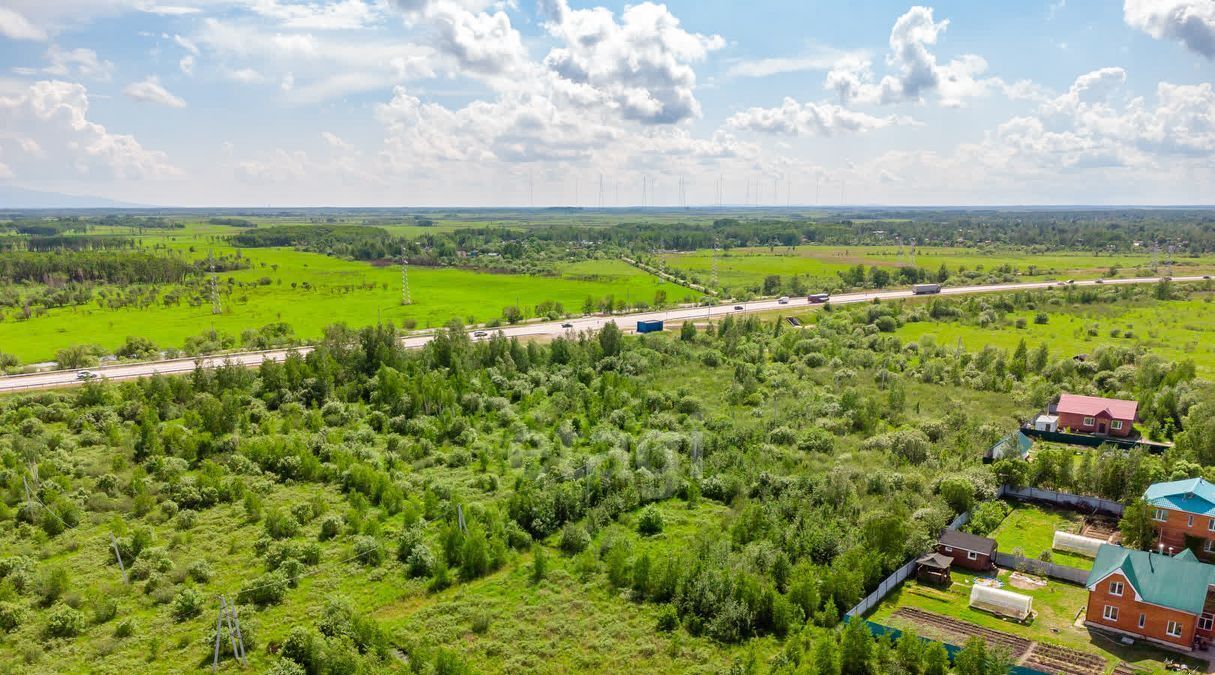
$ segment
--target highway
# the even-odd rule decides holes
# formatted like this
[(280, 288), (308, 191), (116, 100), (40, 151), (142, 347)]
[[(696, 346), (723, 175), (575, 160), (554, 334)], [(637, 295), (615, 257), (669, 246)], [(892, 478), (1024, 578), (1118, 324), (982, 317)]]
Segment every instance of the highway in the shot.
[[(492, 329), (470, 329), (469, 333), (485, 332), (485, 336), (474, 336), (473, 340), (486, 339), (499, 332), (508, 337), (553, 337), (585, 331), (597, 331), (612, 320), (626, 330), (630, 330), (636, 321), (657, 320), (673, 322), (719, 318), (731, 315), (802, 309), (815, 306), (804, 297), (792, 297), (783, 305), (776, 299), (605, 316), (591, 316), (555, 321), (523, 324)], [(294, 348), (224, 354), (205, 357), (192, 357), (149, 362), (133, 362), (89, 368), (88, 372), (109, 380), (122, 380), (161, 374), (180, 374), (192, 372), (199, 363), (209, 368), (231, 363), (255, 368), (264, 361), (282, 361), (292, 352), (306, 354), (313, 349), (309, 345)], [(81, 385), (80, 370), (61, 370), (0, 377), (0, 394), (26, 390)], [(941, 288), (940, 295), (946, 296), (1042, 289), (1068, 285), (1075, 287), (1098, 285), (1096, 280), (1087, 280), (1064, 285), (1057, 281)], [(916, 297), (910, 289), (853, 293), (831, 296), (830, 303), (836, 305)], [(1147, 284), (1159, 282), (1159, 277), (1146, 278), (1104, 279), (1103, 285)], [(433, 333), (402, 338), (403, 345), (410, 349), (419, 349), (433, 338)], [(1203, 276), (1172, 277), (1175, 282), (1203, 281)]]

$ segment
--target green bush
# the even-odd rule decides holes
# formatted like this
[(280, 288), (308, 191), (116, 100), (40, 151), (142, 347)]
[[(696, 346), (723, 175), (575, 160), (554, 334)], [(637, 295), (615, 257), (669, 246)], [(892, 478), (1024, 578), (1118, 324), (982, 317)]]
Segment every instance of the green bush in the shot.
[(562, 532), (560, 544), (561, 550), (570, 555), (574, 555), (585, 550), (590, 543), (590, 537), (585, 528), (574, 523), (567, 523)]
[(374, 537), (366, 536), (361, 536), (355, 539), (354, 546), (355, 554), (361, 564), (371, 567), (377, 567), (382, 564), (385, 556), (383, 548), (378, 541)]
[(92, 622), (98, 625), (106, 623), (113, 619), (117, 615), (118, 607), (118, 603), (116, 599), (109, 595), (102, 595), (94, 598), (91, 604), (93, 617)]
[(278, 509), (272, 509), (266, 513), (264, 520), (264, 527), (267, 534), (274, 539), (283, 539), (296, 536), (299, 532), (301, 526), (298, 520), (291, 514)]
[(659, 613), (657, 623), (657, 630), (664, 632), (671, 632), (678, 628), (679, 622), (679, 618), (676, 608), (671, 604), (664, 604)]
[(44, 632), (48, 637), (59, 638), (69, 638), (78, 635), (85, 627), (85, 617), (81, 612), (65, 604), (58, 604), (49, 612)]
[(804, 452), (814, 452), (828, 454), (833, 453), (835, 442), (835, 436), (828, 431), (819, 427), (810, 427), (802, 431), (800, 436), (797, 440), (797, 445), (798, 449)]
[(201, 584), (209, 582), (213, 576), (213, 571), (207, 560), (196, 560), (187, 567), (187, 576), (194, 581)]
[(320, 521), (320, 526), (318, 536), (318, 540), (325, 541), (336, 538), (341, 532), (344, 523), (342, 517), (337, 514), (331, 513), (323, 516)]
[(135, 624), (133, 619), (128, 618), (119, 622), (116, 626), (114, 632), (114, 637), (120, 639), (132, 636), (135, 632)]
[(241, 604), (251, 604), (262, 606), (280, 603), (288, 590), (288, 578), (280, 570), (264, 574), (249, 581), (243, 586), (237, 597), (237, 602)]
[(15, 602), (0, 602), (0, 630), (7, 632), (11, 632), (21, 626), (27, 618), (28, 613), (24, 606)]
[(192, 588), (185, 588), (176, 595), (172, 603), (171, 609), (171, 613), (176, 622), (182, 622), (198, 616), (202, 613), (203, 605), (203, 597), (198, 591)]
[(644, 536), (649, 536), (661, 533), (664, 527), (663, 517), (657, 508), (653, 505), (648, 505), (642, 511), (639, 518), (637, 527), (638, 532)]
[(70, 579), (67, 570), (62, 567), (53, 567), (45, 573), (40, 580), (38, 592), (40, 601), (43, 606), (50, 606), (60, 599), (70, 587)]

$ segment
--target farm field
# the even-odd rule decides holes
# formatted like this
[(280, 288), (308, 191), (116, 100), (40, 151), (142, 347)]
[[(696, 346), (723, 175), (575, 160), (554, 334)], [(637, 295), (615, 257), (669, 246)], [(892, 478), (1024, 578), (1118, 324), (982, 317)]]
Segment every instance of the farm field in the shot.
[[(978, 349), (988, 344), (1011, 352), (1023, 338), (1030, 349), (1045, 343), (1055, 357), (1092, 352), (1099, 345), (1141, 347), (1172, 361), (1192, 360), (1199, 372), (1208, 375), (1215, 374), (1215, 298), (1210, 292), (1200, 292), (1185, 300), (1154, 302), (1142, 300), (1129, 303), (1051, 306), (1047, 324), (1035, 323), (1036, 312), (1027, 310), (1007, 314), (1008, 323), (986, 327), (958, 322), (910, 322), (900, 327), (896, 333), (903, 339), (914, 342), (931, 335), (937, 344), (953, 346), (959, 342), (967, 349)], [(1024, 320), (1024, 328), (1014, 327), (1018, 319)]]
[(888, 596), (868, 618), (872, 622), (905, 630), (911, 630), (922, 636), (937, 639), (951, 639), (947, 634), (937, 634), (922, 622), (899, 616), (900, 608), (914, 608), (1025, 639), (1069, 648), (1104, 658), (1108, 673), (1121, 661), (1151, 672), (1165, 672), (1164, 662), (1166, 658), (1176, 660), (1183, 658), (1172, 652), (1141, 646), (1127, 647), (1075, 624), (1078, 614), (1087, 606), (1087, 592), (1083, 587), (1050, 580), (1043, 587), (1030, 590), (1012, 587), (1007, 583), (1010, 571), (1000, 570), (998, 578), (1005, 583), (1004, 588), (1033, 598), (1033, 610), (1037, 613), (1031, 622), (1024, 625), (969, 607), (969, 595), (973, 584), (979, 576), (955, 568), (952, 572), (953, 584), (945, 590), (910, 579)]
[[(287, 249), (245, 249), (242, 253), (253, 262), (252, 268), (220, 274), (221, 290), (228, 281), (254, 282), (266, 276), (272, 284), (243, 287), (223, 296), (223, 314), (212, 315), (210, 301), (194, 306), (105, 309), (92, 305), (53, 309), (29, 320), (0, 322), (0, 345), (26, 363), (53, 359), (57, 349), (79, 344), (97, 344), (108, 349), (116, 348), (130, 335), (146, 337), (161, 347), (180, 347), (186, 338), (212, 329), (234, 335), (275, 322), (288, 322), (299, 339), (318, 338), (323, 327), (340, 321), (356, 328), (387, 320), (399, 325), (410, 319), (420, 328), (440, 327), (453, 317), (472, 324), (501, 317), (503, 308), (518, 302), (529, 316), (536, 305), (545, 301), (561, 302), (568, 313), (579, 313), (587, 296), (597, 302), (608, 296), (652, 303), (657, 292), (666, 292), (668, 302), (680, 302), (691, 290), (657, 278), (618, 260), (592, 260), (566, 264), (555, 277), (479, 273), (469, 270), (410, 267), (409, 278), (412, 305), (402, 307), (400, 270)], [(170, 245), (195, 248), (204, 258), (200, 242), (178, 241)]]
[(1045, 551), (1050, 551), (1053, 563), (1082, 569), (1091, 569), (1093, 561), (1089, 558), (1065, 552), (1052, 550), (1054, 531), (1063, 531), (1078, 535), (1083, 522), (1083, 517), (1071, 511), (1048, 509), (1033, 505), (1013, 503), (1013, 508), (1009, 514), (994, 531), (987, 535), (997, 541), (1000, 552), (1011, 553), (1019, 548), (1027, 558), (1036, 559)]
[[(908, 247), (901, 252), (897, 246), (833, 246), (804, 245), (795, 247), (773, 247), (737, 248), (718, 253), (717, 260), (719, 285), (732, 289), (758, 287), (767, 275), (804, 276), (812, 288), (814, 279), (827, 288), (839, 285), (838, 273), (856, 265), (894, 268), (913, 263)], [(1009, 266), (1016, 276), (1025, 280), (1062, 279), (1072, 278), (1085, 279), (1106, 276), (1113, 266), (1122, 277), (1149, 274), (1153, 258), (1151, 254), (1111, 254), (1097, 255), (1081, 252), (1032, 253), (1013, 249), (986, 250), (958, 247), (918, 247), (914, 256), (914, 265), (935, 273), (943, 264), (952, 275), (962, 271), (992, 273), (1004, 266)], [(713, 259), (712, 250), (699, 250), (694, 252), (662, 254), (661, 258), (669, 267), (686, 271), (705, 281), (710, 277)], [(1215, 270), (1215, 256), (1177, 258), (1173, 273), (1178, 276)]]

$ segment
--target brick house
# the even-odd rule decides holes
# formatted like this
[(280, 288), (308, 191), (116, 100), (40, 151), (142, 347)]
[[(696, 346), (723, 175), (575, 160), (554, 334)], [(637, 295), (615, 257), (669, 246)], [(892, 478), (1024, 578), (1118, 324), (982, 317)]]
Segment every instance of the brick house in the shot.
[(940, 536), (936, 549), (937, 553), (953, 559), (953, 565), (961, 568), (979, 571), (984, 571), (994, 567), (994, 557), (997, 545), (995, 540), (980, 536), (955, 530), (946, 530)]
[(1189, 547), (1202, 559), (1215, 562), (1215, 485), (1200, 478), (1184, 480), (1157, 483), (1148, 487), (1143, 496), (1151, 509), (1151, 517), (1156, 528), (1156, 543), (1163, 546), (1162, 552), (1173, 554)]
[(1054, 413), (1058, 418), (1057, 426), (1060, 430), (1118, 437), (1126, 437), (1131, 434), (1137, 415), (1137, 402), (1117, 399), (1076, 395), (1063, 393), (1055, 407)]
[(1132, 550), (1104, 543), (1099, 550), (1086, 584), (1089, 593), (1085, 625), (1184, 650), (1192, 650), (1202, 641), (1210, 641), (1215, 617), (1215, 566), (1201, 562), (1189, 550), (1172, 557), (1160, 553)]

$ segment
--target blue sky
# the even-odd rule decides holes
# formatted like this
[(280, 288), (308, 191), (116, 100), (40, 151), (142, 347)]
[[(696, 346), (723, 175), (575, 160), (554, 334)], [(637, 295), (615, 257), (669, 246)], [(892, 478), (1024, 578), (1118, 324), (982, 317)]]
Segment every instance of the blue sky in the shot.
[(1215, 202), (1215, 0), (1026, 0), (1015, 2), (696, 2), (587, 4), (571, 0), (0, 0), (0, 184), (153, 204), (203, 206), (513, 205), (840, 204), (1190, 204)]

